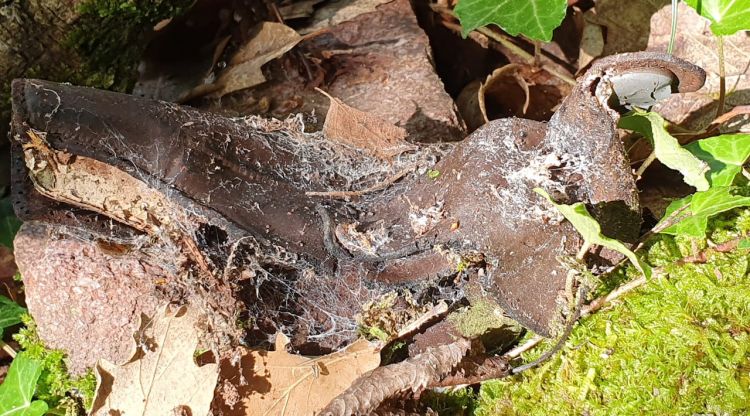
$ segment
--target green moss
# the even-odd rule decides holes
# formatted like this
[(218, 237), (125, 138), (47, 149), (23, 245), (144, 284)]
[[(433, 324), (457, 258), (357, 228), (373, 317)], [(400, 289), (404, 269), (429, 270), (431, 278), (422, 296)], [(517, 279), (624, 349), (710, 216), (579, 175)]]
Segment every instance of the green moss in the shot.
[(464, 336), (473, 338), (484, 334), (493, 329), (507, 328), (514, 329), (516, 333), (520, 333), (521, 329), (516, 322), (506, 317), (498, 306), (487, 300), (484, 299), (473, 302), (471, 306), (452, 314), (448, 318)]
[(147, 44), (147, 36), (154, 24), (163, 19), (178, 15), (193, 3), (193, 0), (86, 0), (78, 6), (81, 15), (66, 43), (75, 50), (82, 59), (84, 66), (78, 73), (70, 74), (68, 81), (81, 85), (124, 91), (131, 89), (137, 75), (136, 69), (140, 56)]
[(80, 377), (72, 377), (68, 372), (64, 360), (65, 356), (62, 351), (47, 349), (39, 338), (35, 323), (29, 315), (25, 315), (22, 319), (25, 326), (13, 337), (19, 344), (22, 350), (31, 358), (43, 361), (43, 371), (38, 383), (35, 397), (45, 401), (53, 411), (56, 407), (65, 414), (66, 410), (72, 414), (81, 414), (85, 413), (81, 407), (88, 410), (91, 406), (96, 386), (96, 380), (92, 370)]
[(476, 398), (474, 392), (470, 389), (463, 389), (451, 390), (449, 389), (441, 392), (431, 391), (424, 392), (420, 399), (421, 403), (428, 407), (442, 416), (459, 416), (472, 414)]
[(402, 327), (423, 314), (429, 309), (429, 305), (419, 305), (412, 296), (409, 291), (404, 290), (400, 292), (390, 292), (363, 305), (362, 310), (357, 316), (358, 328), (358, 332), (363, 336), (371, 340), (377, 339), (386, 342), (394, 337)]
[[(620, 300), (615, 306), (582, 320), (571, 336), (564, 351), (540, 367), (515, 377), (483, 384), (478, 399), (476, 415), (524, 415), (699, 414), (747, 414), (750, 410), (750, 294), (749, 262), (747, 249), (728, 253), (712, 253), (705, 264), (676, 265), (674, 261), (706, 246), (705, 240), (657, 236), (647, 246), (645, 250), (648, 263), (663, 267), (666, 275), (651, 280), (644, 287)], [(721, 216), (711, 221), (710, 240), (719, 243), (747, 232), (750, 221), (750, 209)], [(552, 344), (548, 342), (523, 355), (526, 362), (536, 359)], [(623, 281), (630, 272), (621, 272), (614, 280)]]

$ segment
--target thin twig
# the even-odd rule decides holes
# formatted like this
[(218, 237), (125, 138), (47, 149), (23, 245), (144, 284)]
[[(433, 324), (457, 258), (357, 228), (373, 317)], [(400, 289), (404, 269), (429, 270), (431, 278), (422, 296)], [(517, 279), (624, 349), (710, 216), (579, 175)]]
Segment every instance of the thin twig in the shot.
[(600, 309), (605, 305), (610, 303), (620, 297), (645, 284), (648, 280), (642, 275), (636, 279), (627, 282), (605, 295), (594, 300), (584, 307), (581, 312), (581, 317), (587, 316)]
[[(475, 30), (500, 43), (510, 51), (517, 55), (526, 61), (528, 64), (535, 65), (535, 57), (516, 45), (505, 36), (486, 27), (482, 27)], [(541, 64), (539, 67), (552, 75), (573, 86), (577, 85), (576, 80), (566, 75), (565, 75), (545, 64)]]
[(13, 348), (3, 341), (0, 340), (0, 348), (5, 352), (12, 358), (16, 358), (16, 352)]
[(511, 374), (518, 374), (522, 372), (535, 367), (543, 363), (563, 348), (569, 337), (576, 323), (581, 315), (584, 300), (588, 291), (587, 287), (584, 285), (580, 285), (578, 292), (578, 296), (577, 303), (570, 317), (562, 334), (553, 347), (543, 353), (540, 357), (533, 361), (526, 364), (515, 367), (511, 370)]
[[(511, 38), (500, 33), (494, 31), (486, 27), (480, 27), (475, 30), (502, 45), (509, 52), (525, 61), (528, 64), (537, 66), (535, 57), (514, 43)], [(558, 78), (564, 82), (574, 86), (576, 85), (576, 80), (556, 70), (545, 64), (540, 64), (541, 69)], [(431, 4), (431, 8), (434, 12), (456, 18), (454, 11), (438, 4)], [(457, 24), (443, 21), (441, 24), (450, 29), (455, 30), (460, 33), (462, 29)]]
[(516, 358), (525, 352), (529, 350), (537, 345), (546, 338), (538, 335), (536, 335), (530, 339), (525, 343), (514, 348), (502, 355), (508, 358)]
[(650, 237), (670, 227), (685, 218), (681, 217), (681, 215), (691, 205), (687, 204), (683, 206), (678, 208), (674, 211), (668, 216), (660, 221), (657, 225), (640, 237), (639, 241), (636, 247), (633, 249), (634, 251), (640, 249)]
[(679, 0), (672, 0), (672, 4), (671, 11), (672, 14), (671, 19), (671, 29), (670, 38), (667, 50), (668, 54), (672, 55), (674, 48), (675, 41), (676, 37), (676, 33), (678, 16), (678, 4)]

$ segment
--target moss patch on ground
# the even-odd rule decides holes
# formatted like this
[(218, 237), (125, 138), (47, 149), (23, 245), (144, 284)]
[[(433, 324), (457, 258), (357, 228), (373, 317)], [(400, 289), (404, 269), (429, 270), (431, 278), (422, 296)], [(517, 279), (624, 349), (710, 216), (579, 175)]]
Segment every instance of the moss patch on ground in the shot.
[(154, 24), (164, 19), (179, 15), (192, 4), (194, 0), (87, 0), (78, 5), (80, 16), (66, 43), (74, 49), (82, 59), (83, 67), (79, 74), (69, 81), (77, 84), (125, 92), (131, 89), (137, 75), (136, 69), (141, 54), (147, 45), (148, 36)]
[[(709, 240), (699, 240), (659, 235), (645, 248), (645, 256), (650, 264), (662, 268), (663, 273), (651, 279), (644, 287), (626, 296), (608, 308), (582, 320), (569, 339), (564, 350), (542, 366), (512, 378), (484, 383), (478, 395), (476, 415), (570, 415), (651, 414), (687, 415), (696, 414), (747, 414), (750, 410), (750, 280), (748, 274), (750, 250), (740, 249), (730, 253), (710, 253), (707, 263), (678, 265), (676, 261), (705, 247), (710, 242), (718, 244), (747, 234), (750, 229), (750, 209), (729, 213), (711, 221)], [(548, 341), (521, 357), (526, 362), (534, 360), (552, 345)], [(614, 276), (610, 286), (633, 275), (633, 270)]]
[(46, 402), (51, 410), (46, 414), (87, 414), (86, 410), (91, 408), (96, 386), (96, 380), (92, 370), (82, 376), (78, 377), (71, 376), (68, 372), (64, 361), (65, 355), (62, 351), (49, 349), (44, 344), (39, 338), (35, 323), (29, 314), (22, 317), (24, 326), (18, 333), (13, 336), (28, 357), (42, 362), (42, 373), (37, 384), (35, 397)]

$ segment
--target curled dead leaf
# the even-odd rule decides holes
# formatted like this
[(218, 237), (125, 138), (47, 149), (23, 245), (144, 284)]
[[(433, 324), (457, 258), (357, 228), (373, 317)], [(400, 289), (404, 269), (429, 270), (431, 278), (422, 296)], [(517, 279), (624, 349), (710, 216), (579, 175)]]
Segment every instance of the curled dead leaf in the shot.
[(477, 80), (467, 85), (459, 96), (457, 105), (470, 130), (474, 130), (490, 120), (514, 116), (541, 121), (548, 120), (562, 101), (571, 91), (571, 86), (545, 71), (540, 70), (532, 65), (517, 63), (512, 63), (496, 69), (484, 79), (481, 83)]
[(295, 30), (281, 23), (269, 22), (262, 22), (257, 28), (254, 36), (236, 52), (229, 62), (227, 67), (214, 83), (196, 87), (190, 94), (190, 98), (208, 94), (212, 97), (220, 97), (235, 91), (253, 87), (267, 81), (262, 71), (263, 65), (283, 55), (296, 45), (302, 38)]
[(91, 415), (151, 415), (156, 416), (178, 414), (204, 415), (208, 413), (218, 375), (218, 364), (208, 364), (198, 367), (193, 357), (198, 343), (198, 338), (195, 326), (198, 316), (195, 310), (183, 307), (171, 312), (166, 306), (157, 311), (152, 320), (143, 319), (134, 344), (132, 359), (121, 366), (102, 360), (96, 366), (97, 387)]
[(368, 152), (383, 159), (387, 159), (409, 150), (417, 148), (404, 139), (409, 135), (405, 129), (391, 124), (375, 116), (348, 106), (340, 100), (319, 89), (317, 90), (330, 99), (330, 104), (323, 128), (323, 133), (327, 138)]

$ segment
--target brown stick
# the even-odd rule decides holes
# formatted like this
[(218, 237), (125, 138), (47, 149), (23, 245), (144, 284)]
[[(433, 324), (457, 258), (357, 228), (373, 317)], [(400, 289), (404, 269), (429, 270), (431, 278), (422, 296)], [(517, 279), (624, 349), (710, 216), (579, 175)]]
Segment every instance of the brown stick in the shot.
[(677, 261), (676, 264), (680, 265), (689, 264), (699, 264), (706, 263), (711, 252), (727, 253), (737, 248), (740, 241), (747, 238), (745, 235), (737, 238), (703, 250), (693, 255), (687, 256)]

